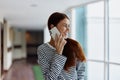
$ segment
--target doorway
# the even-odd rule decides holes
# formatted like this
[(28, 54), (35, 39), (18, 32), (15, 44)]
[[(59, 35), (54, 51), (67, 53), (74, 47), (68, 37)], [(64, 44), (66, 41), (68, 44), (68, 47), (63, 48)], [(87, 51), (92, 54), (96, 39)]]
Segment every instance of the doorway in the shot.
[(27, 61), (34, 64), (35, 63), (36, 65), (37, 61), (37, 53), (36, 55), (37, 51), (37, 47), (41, 44), (43, 43), (43, 31), (41, 30), (27, 30), (26, 33), (26, 41), (27, 55)]
[(4, 29), (3, 31), (3, 25), (4, 24), (0, 23), (0, 33), (1, 39), (0, 37), (1, 41), (0, 39), (1, 43), (0, 41), (1, 45), (0, 43), (1, 53), (0, 55), (1, 57), (0, 60), (1, 58), (0, 62), (1, 60), (1, 66), (0, 64), (1, 70), (0, 69), (1, 72), (1, 76), (3, 73), (3, 64), (4, 66), (3, 61), (3, 49), (4, 51), (3, 46), (3, 40), (4, 42), (3, 38), (4, 39), (3, 35), (4, 31), (3, 33)]

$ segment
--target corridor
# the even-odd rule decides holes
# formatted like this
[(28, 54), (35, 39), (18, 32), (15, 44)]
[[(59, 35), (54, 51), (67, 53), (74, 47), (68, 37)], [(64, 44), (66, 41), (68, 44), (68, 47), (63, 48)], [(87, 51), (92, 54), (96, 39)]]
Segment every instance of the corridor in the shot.
[(4, 80), (35, 80), (33, 70), (32, 69), (33, 65), (34, 65), (36, 64), (32, 64), (28, 62), (26, 61), (28, 60), (22, 59), (21, 60), (17, 60), (13, 62), (13, 64), (8, 72), (5, 76)]

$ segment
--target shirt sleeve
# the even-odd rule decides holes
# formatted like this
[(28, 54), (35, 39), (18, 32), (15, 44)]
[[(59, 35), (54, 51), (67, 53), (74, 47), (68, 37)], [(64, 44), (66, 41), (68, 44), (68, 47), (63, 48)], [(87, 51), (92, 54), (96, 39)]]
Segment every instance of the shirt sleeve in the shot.
[(42, 70), (42, 72), (44, 76), (45, 80), (57, 80), (58, 77), (61, 72), (61, 71), (63, 68), (67, 58), (64, 56), (60, 55), (56, 53), (54, 55), (52, 58), (51, 62), (50, 64), (47, 60), (48, 56), (45, 55), (50, 53), (45, 53), (45, 52), (42, 48), (38, 48), (37, 52), (38, 56), (38, 63), (39, 63)]
[(85, 78), (86, 74), (85, 76), (86, 68), (86, 63), (84, 62), (77, 62), (77, 68), (76, 66), (77, 74), (77, 80), (85, 80), (86, 76)]

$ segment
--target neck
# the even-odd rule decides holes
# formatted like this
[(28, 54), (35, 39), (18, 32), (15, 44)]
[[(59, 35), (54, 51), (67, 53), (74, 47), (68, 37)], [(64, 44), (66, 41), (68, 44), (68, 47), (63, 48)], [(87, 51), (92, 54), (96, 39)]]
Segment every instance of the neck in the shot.
[(51, 45), (54, 47), (55, 47), (54, 43), (54, 39), (53, 41), (52, 37), (49, 43)]

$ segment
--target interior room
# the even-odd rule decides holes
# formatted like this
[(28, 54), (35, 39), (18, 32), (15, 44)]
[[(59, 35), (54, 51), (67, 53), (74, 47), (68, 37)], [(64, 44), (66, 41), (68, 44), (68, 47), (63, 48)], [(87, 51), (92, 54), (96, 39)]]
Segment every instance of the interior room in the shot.
[(47, 25), (47, 20), (51, 13), (56, 12), (62, 12), (68, 15), (70, 19), (71, 20), (69, 37), (78, 41), (81, 45), (84, 51), (85, 55), (87, 59), (86, 64), (87, 62), (85, 76), (84, 80), (120, 80), (120, 46), (119, 48), (120, 42), (120, 13), (119, 9), (120, 5), (119, 6), (120, 1), (118, 0), (64, 0), (47, 0), (49, 1), (43, 0), (0, 0), (0, 54), (0, 80), (44, 80), (41, 69), (40, 65), (38, 63), (37, 49), (40, 44), (47, 43), (50, 39), (50, 34)]

